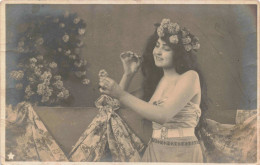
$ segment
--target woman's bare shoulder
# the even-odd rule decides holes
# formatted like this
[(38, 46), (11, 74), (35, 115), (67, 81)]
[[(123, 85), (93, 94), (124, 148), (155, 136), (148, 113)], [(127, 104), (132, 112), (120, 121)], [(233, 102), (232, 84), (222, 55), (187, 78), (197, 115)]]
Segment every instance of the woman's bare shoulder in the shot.
[(198, 72), (197, 72), (193, 70), (189, 70), (189, 71), (184, 72), (186, 73), (181, 74), (179, 80), (177, 82), (176, 86), (180, 86), (190, 88), (199, 89), (200, 83), (199, 75)]
[(188, 70), (190, 71), (187, 71), (184, 73), (180, 75), (179, 82), (183, 83), (181, 82), (185, 81), (198, 81), (199, 79), (199, 75), (196, 71), (192, 70)]
[(195, 78), (199, 78), (199, 76), (198, 72), (197, 72), (194, 70), (189, 70), (187, 71), (180, 76), (182, 77), (186, 77)]

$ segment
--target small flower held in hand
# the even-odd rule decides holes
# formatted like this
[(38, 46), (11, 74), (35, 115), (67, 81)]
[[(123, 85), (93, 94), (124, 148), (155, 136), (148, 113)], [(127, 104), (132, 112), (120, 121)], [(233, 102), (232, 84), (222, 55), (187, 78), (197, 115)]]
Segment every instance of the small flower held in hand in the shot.
[(108, 72), (107, 74), (106, 70), (103, 69), (99, 71), (99, 78), (109, 77), (108, 76)]

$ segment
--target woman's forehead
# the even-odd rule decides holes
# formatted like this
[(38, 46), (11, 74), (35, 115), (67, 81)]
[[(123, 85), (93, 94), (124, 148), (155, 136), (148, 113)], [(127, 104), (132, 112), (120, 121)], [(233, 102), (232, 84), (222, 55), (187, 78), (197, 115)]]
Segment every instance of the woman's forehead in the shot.
[(166, 44), (167, 46), (167, 43), (160, 38), (159, 37), (158, 42), (162, 44)]

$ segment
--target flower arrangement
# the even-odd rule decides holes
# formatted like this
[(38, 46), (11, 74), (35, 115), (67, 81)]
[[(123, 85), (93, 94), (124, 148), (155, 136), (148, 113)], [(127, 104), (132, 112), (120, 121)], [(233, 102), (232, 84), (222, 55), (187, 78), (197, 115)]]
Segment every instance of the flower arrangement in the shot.
[(39, 105), (55, 105), (59, 104), (63, 101), (66, 101), (71, 95), (70, 91), (64, 86), (64, 82), (68, 77), (70, 73), (74, 73), (75, 76), (81, 80), (82, 84), (87, 85), (91, 82), (86, 76), (87, 60), (80, 58), (80, 48), (84, 45), (83, 38), (86, 26), (85, 22), (74, 13), (65, 12), (63, 15), (55, 16), (46, 15), (28, 16), (24, 17), (24, 23), (28, 25), (27, 29), (19, 34), (17, 40), (17, 52), (19, 55), (17, 70), (15, 70), (10, 73), (10, 77), (17, 81), (16, 89), (22, 91), (24, 95), (24, 100)]
[(169, 36), (169, 42), (173, 44), (177, 44), (181, 41), (186, 51), (188, 51), (188, 52), (192, 50), (197, 51), (200, 47), (199, 39), (195, 36), (192, 34), (191, 34), (189, 30), (185, 28), (181, 28), (178, 23), (174, 23), (169, 20), (171, 19), (163, 19), (161, 22), (160, 26), (157, 29), (157, 33), (160, 38), (161, 38), (167, 35)]

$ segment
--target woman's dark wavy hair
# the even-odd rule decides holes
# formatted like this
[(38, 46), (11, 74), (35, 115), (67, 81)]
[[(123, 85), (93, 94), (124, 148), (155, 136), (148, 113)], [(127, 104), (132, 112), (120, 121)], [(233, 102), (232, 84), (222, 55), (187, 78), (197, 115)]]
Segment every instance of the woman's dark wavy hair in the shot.
[[(162, 39), (165, 42), (174, 50), (174, 54), (173, 61), (176, 71), (178, 74), (182, 74), (186, 72), (186, 71), (193, 70), (197, 72), (199, 76), (200, 80), (201, 88), (201, 102), (200, 107), (202, 111), (201, 117), (199, 122), (195, 130), (196, 135), (199, 139), (200, 137), (199, 132), (198, 132), (205, 121), (205, 114), (208, 108), (207, 93), (207, 87), (204, 78), (197, 62), (197, 59), (195, 54), (191, 51), (187, 52), (184, 48), (183, 44), (180, 41), (179, 43), (174, 45), (169, 42), (169, 35), (165, 35)], [(163, 70), (155, 65), (155, 63), (153, 55), (153, 50), (159, 37), (158, 36), (157, 31), (157, 27), (153, 35), (149, 38), (143, 54), (143, 62), (141, 66), (141, 68), (144, 78), (143, 84), (144, 94), (144, 100), (148, 102), (154, 92), (156, 87), (163, 75)], [(181, 33), (178, 33), (178, 38), (181, 38)], [(159, 27), (159, 23), (154, 26)]]

